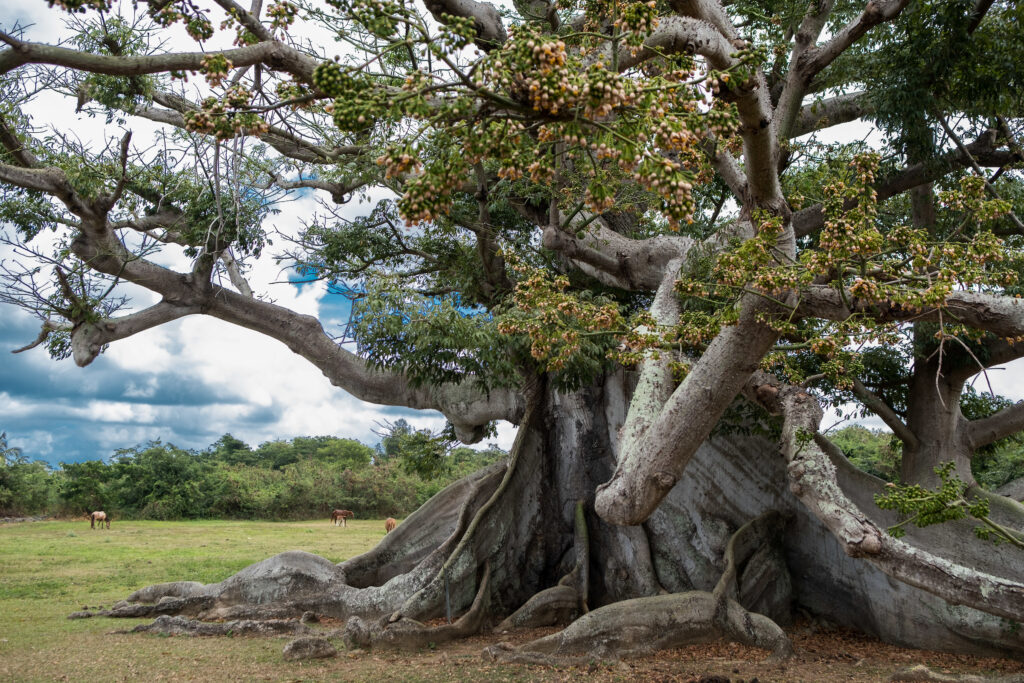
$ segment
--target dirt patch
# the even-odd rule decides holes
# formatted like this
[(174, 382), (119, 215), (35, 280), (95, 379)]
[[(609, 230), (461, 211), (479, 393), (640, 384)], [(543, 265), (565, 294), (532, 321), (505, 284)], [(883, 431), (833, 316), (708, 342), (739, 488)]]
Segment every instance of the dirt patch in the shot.
[[(594, 661), (585, 666), (559, 667), (485, 663), (481, 657), (482, 649), (499, 641), (495, 635), (483, 635), (439, 646), (436, 650), (410, 654), (354, 651), (343, 655), (351, 680), (369, 680), (379, 675), (400, 680), (443, 680), (447, 677), (480, 680), (564, 681), (585, 675), (589, 683), (633, 681), (675, 683), (715, 682), (720, 683), (829, 683), (843, 681), (870, 683), (888, 680), (894, 673), (922, 663), (939, 674), (971, 674), (989, 677), (1024, 675), (1024, 662), (1009, 659), (987, 658), (914, 650), (890, 645), (851, 630), (798, 624), (787, 631), (794, 644), (794, 656), (782, 664), (768, 663), (770, 652), (734, 643), (718, 643), (688, 646), (622, 662)], [(501, 637), (502, 641), (518, 645), (551, 633), (555, 628), (514, 631)]]

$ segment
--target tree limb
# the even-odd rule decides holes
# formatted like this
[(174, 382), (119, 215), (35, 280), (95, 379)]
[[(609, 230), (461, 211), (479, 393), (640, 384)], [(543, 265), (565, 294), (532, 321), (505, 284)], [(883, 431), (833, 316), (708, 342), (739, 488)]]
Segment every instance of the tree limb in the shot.
[(474, 0), (425, 0), (424, 4), (435, 20), (441, 23), (445, 23), (444, 15), (474, 19), (477, 36), (475, 42), (482, 51), (489, 51), (504, 44), (507, 39), (507, 35), (498, 10), (491, 3)]
[(809, 5), (800, 27), (795, 36), (795, 42), (791, 55), (789, 69), (775, 112), (774, 121), (778, 137), (783, 140), (793, 137), (791, 131), (805, 93), (806, 88), (813, 76), (806, 64), (832, 10), (834, 0), (820, 0)]
[(972, 449), (976, 450), (1024, 430), (1024, 400), (1007, 407), (988, 417), (969, 421), (967, 427), (967, 437)]
[(859, 119), (873, 110), (867, 100), (867, 93), (861, 92), (840, 95), (808, 104), (802, 107), (796, 117), (789, 132), (789, 138), (795, 138), (813, 132)]
[(94, 54), (51, 45), (14, 40), (13, 46), (0, 51), (0, 75), (26, 64), (45, 64), (70, 68), (85, 72), (118, 76), (134, 76), (173, 71), (198, 71), (209, 54), (222, 54), (236, 67), (265, 63), (293, 74), (311, 83), (313, 71), (317, 64), (316, 60), (294, 49), (275, 41), (215, 52), (188, 52), (157, 55), (122, 56)]
[(1024, 335), (1024, 300), (979, 292), (957, 291), (947, 296), (942, 309), (934, 307), (908, 309), (888, 301), (874, 302), (860, 300), (848, 290), (842, 295), (834, 287), (821, 285), (808, 287), (800, 292), (800, 300), (795, 314), (802, 317), (814, 317), (843, 322), (856, 314), (881, 322), (920, 321), (938, 322), (942, 320), (959, 322), (979, 330), (984, 330), (1001, 337), (1016, 337)]
[(792, 492), (830, 531), (847, 554), (865, 559), (893, 578), (933, 594), (954, 605), (964, 605), (994, 615), (1016, 620), (1024, 611), (1024, 586), (1014, 581), (964, 567), (910, 545), (889, 535), (868, 518), (846, 495), (838, 484), (835, 467), (826, 451), (839, 451), (828, 440), (817, 432), (822, 416), (822, 409), (814, 398), (798, 387), (786, 385), (766, 373), (757, 371), (743, 389), (747, 397), (770, 412), (783, 417), (782, 445)]
[(864, 405), (882, 419), (885, 423), (894, 433), (899, 438), (911, 449), (917, 449), (918, 440), (916, 436), (907, 426), (897, 413), (884, 401), (878, 396), (872, 392), (858, 379), (853, 378), (853, 392), (861, 401)]

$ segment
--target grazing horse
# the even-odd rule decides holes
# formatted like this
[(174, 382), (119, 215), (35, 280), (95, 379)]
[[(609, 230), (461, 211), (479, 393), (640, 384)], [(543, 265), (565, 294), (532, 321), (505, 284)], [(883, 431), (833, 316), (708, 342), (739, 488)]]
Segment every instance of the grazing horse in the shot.
[(103, 528), (104, 521), (108, 530), (110, 527), (110, 519), (104, 511), (94, 511), (89, 516), (91, 528), (96, 528), (98, 523), (99, 528)]
[(385, 532), (386, 534), (394, 530), (397, 525), (397, 521), (393, 518), (390, 517), (385, 520)]
[(337, 526), (340, 520), (342, 526), (347, 527), (347, 519), (354, 519), (354, 514), (352, 511), (348, 510), (335, 509), (331, 515), (331, 520), (334, 525)]

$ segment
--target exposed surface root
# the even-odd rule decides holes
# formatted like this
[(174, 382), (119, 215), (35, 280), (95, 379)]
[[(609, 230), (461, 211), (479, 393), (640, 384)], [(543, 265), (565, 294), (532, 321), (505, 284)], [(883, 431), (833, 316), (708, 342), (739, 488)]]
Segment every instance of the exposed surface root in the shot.
[(432, 627), (410, 618), (398, 616), (393, 620), (381, 625), (369, 625), (358, 617), (351, 617), (346, 625), (343, 637), (348, 648), (383, 648), (405, 650), (414, 650), (474, 635), (480, 631), (487, 616), (490, 586), (490, 565), (487, 563), (475, 598), (468, 612), (453, 623)]
[(242, 620), (213, 623), (199, 621), (179, 616), (160, 615), (153, 623), (137, 626), (129, 631), (122, 631), (130, 633), (154, 633), (166, 635), (213, 636), (236, 635), (300, 635), (312, 633), (308, 627), (294, 620)]
[(1024, 675), (1015, 675), (991, 677), (969, 674), (948, 674), (935, 671), (923, 665), (918, 665), (898, 671), (890, 677), (890, 681), (912, 682), (957, 683), (1024, 683)]
[(523, 605), (494, 629), (496, 633), (504, 633), (515, 628), (532, 628), (569, 623), (579, 612), (580, 595), (573, 586), (560, 584), (537, 593)]
[(574, 546), (576, 557), (573, 569), (560, 580), (557, 585), (537, 593), (494, 629), (496, 633), (504, 633), (515, 628), (532, 628), (569, 623), (579, 615), (588, 611), (587, 600), (589, 589), (589, 535), (586, 524), (583, 501), (578, 501), (574, 512)]
[[(484, 655), (500, 661), (540, 661), (551, 664), (563, 664), (566, 657), (583, 657), (606, 659), (642, 655), (653, 651), (718, 640), (724, 638), (770, 650), (776, 657), (787, 657), (793, 650), (785, 633), (771, 620), (761, 615), (748, 612), (733, 600), (727, 600), (725, 619), (716, 617), (717, 598), (709, 592), (694, 591), (635, 599), (615, 603), (590, 612), (559, 632), (533, 641), (518, 648), (511, 648), (501, 645), (488, 648)], [(723, 630), (719, 622), (725, 622), (729, 626)]]

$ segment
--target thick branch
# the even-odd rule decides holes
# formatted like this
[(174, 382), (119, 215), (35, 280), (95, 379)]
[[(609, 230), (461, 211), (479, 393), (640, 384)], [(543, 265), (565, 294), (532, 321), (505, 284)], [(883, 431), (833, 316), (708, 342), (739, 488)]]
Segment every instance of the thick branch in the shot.
[(817, 431), (822, 415), (821, 408), (813, 397), (797, 387), (786, 385), (764, 372), (757, 372), (745, 388), (745, 395), (769, 411), (783, 417), (783, 452), (788, 464), (787, 470), (791, 490), (832, 533), (849, 555), (866, 559), (893, 578), (933, 594), (954, 605), (965, 605), (993, 615), (1016, 620), (1024, 613), (1024, 586), (1016, 582), (964, 567), (893, 538), (872, 522), (846, 495), (838, 485), (835, 467), (825, 449), (838, 450)]
[(809, 52), (801, 61), (798, 68), (806, 83), (830, 64), (840, 55), (875, 26), (893, 19), (901, 13), (906, 6), (910, 4), (910, 0), (869, 0), (862, 13), (837, 33), (825, 44)]
[[(192, 312), (200, 312), (255, 331), (282, 342), (294, 352), (306, 358), (333, 383), (359, 399), (383, 405), (396, 405), (419, 409), (433, 409), (442, 412), (455, 426), (459, 438), (471, 442), (483, 437), (482, 427), (492, 420), (501, 419), (518, 422), (523, 410), (523, 397), (511, 390), (492, 390), (484, 394), (471, 377), (459, 384), (414, 387), (403, 374), (373, 369), (365, 360), (341, 347), (325, 332), (316, 318), (299, 314), (289, 309), (185, 276), (142, 259), (126, 260), (120, 255), (101, 252), (88, 239), (80, 238), (71, 245), (77, 256), (95, 269), (120, 277), (162, 295), (167, 303)], [(84, 348), (98, 353), (103, 344), (128, 335), (110, 336), (116, 332), (97, 328)]]
[(634, 448), (627, 452), (620, 452), (616, 470), (611, 480), (598, 487), (594, 508), (602, 518), (614, 524), (633, 525), (642, 522), (653, 512), (679, 479), (698, 447), (706, 439), (724, 411), (757, 368), (762, 357), (776, 341), (777, 333), (759, 321), (759, 315), (772, 312), (763, 300), (745, 297), (739, 323), (722, 330), (665, 403), (657, 417)]
[(316, 63), (312, 58), (277, 42), (263, 42), (255, 45), (225, 50), (218, 53), (193, 52), (156, 55), (122, 56), (93, 54), (45, 44), (17, 41), (13, 47), (0, 51), (0, 73), (6, 73), (25, 64), (46, 64), (66, 67), (86, 72), (119, 76), (133, 76), (173, 71), (196, 71), (200, 69), (204, 60), (211, 54), (222, 54), (236, 67), (263, 63), (280, 68), (310, 82)]
[[(636, 460), (645, 434), (659, 417), (664, 407), (672, 395), (676, 385), (671, 368), (671, 353), (648, 351), (640, 366), (639, 379), (628, 408), (627, 415), (620, 433), (618, 460), (620, 464)], [(674, 291), (674, 283), (682, 263), (681, 258), (669, 262), (657, 291), (650, 312), (659, 326), (672, 326), (678, 322), (680, 311), (679, 301)]]
[(439, 23), (445, 23), (445, 15), (474, 19), (477, 36), (475, 42), (481, 50), (488, 51), (503, 45), (507, 38), (507, 34), (498, 11), (491, 3), (474, 0), (425, 0), (425, 6)]
[(858, 379), (854, 378), (853, 383), (853, 392), (861, 401), (864, 405), (882, 419), (885, 423), (894, 433), (899, 438), (911, 449), (916, 449), (918, 441), (915, 435), (907, 426), (897, 413), (884, 401), (870, 390)]
[(714, 26), (724, 37), (730, 40), (735, 40), (739, 37), (731, 20), (719, 0), (670, 0), (668, 4), (674, 12), (682, 16), (703, 20)]
[(795, 138), (813, 132), (859, 119), (872, 111), (867, 99), (866, 93), (858, 92), (841, 95), (804, 105), (797, 115), (789, 132), (789, 138)]
[(75, 363), (81, 367), (88, 365), (100, 354), (104, 346), (114, 341), (126, 338), (185, 316), (201, 312), (199, 305), (181, 306), (163, 301), (155, 305), (136, 313), (117, 318), (104, 319), (96, 323), (84, 323), (76, 327), (72, 333), (72, 350)]
[(870, 302), (859, 299), (848, 290), (843, 296), (832, 286), (813, 286), (801, 291), (796, 314), (802, 317), (814, 317), (843, 322), (855, 314), (881, 322), (921, 321), (936, 322), (941, 321), (962, 323), (974, 328), (987, 331), (1001, 337), (1015, 337), (1024, 335), (1024, 301), (1015, 298), (985, 293), (962, 291), (953, 292), (946, 298), (944, 309), (934, 307), (909, 309), (890, 302)]
[(1024, 400), (1004, 409), (988, 417), (971, 421), (967, 425), (967, 435), (971, 448), (975, 450), (1010, 436), (1024, 430)]
[(695, 241), (687, 237), (670, 235), (659, 236), (644, 240), (633, 240), (600, 225), (591, 229), (581, 238), (556, 226), (549, 225), (543, 231), (543, 245), (547, 248), (560, 253), (571, 260), (589, 265), (608, 276), (607, 284), (630, 290), (656, 290), (659, 286), (668, 263), (673, 259), (684, 257), (695, 246)]
[(776, 110), (774, 121), (779, 139), (784, 140), (793, 137), (791, 130), (807, 87), (814, 75), (807, 73), (806, 64), (814, 51), (814, 47), (832, 10), (834, 0), (823, 0), (809, 5), (808, 10), (795, 37), (795, 42), (790, 60), (789, 71)]

